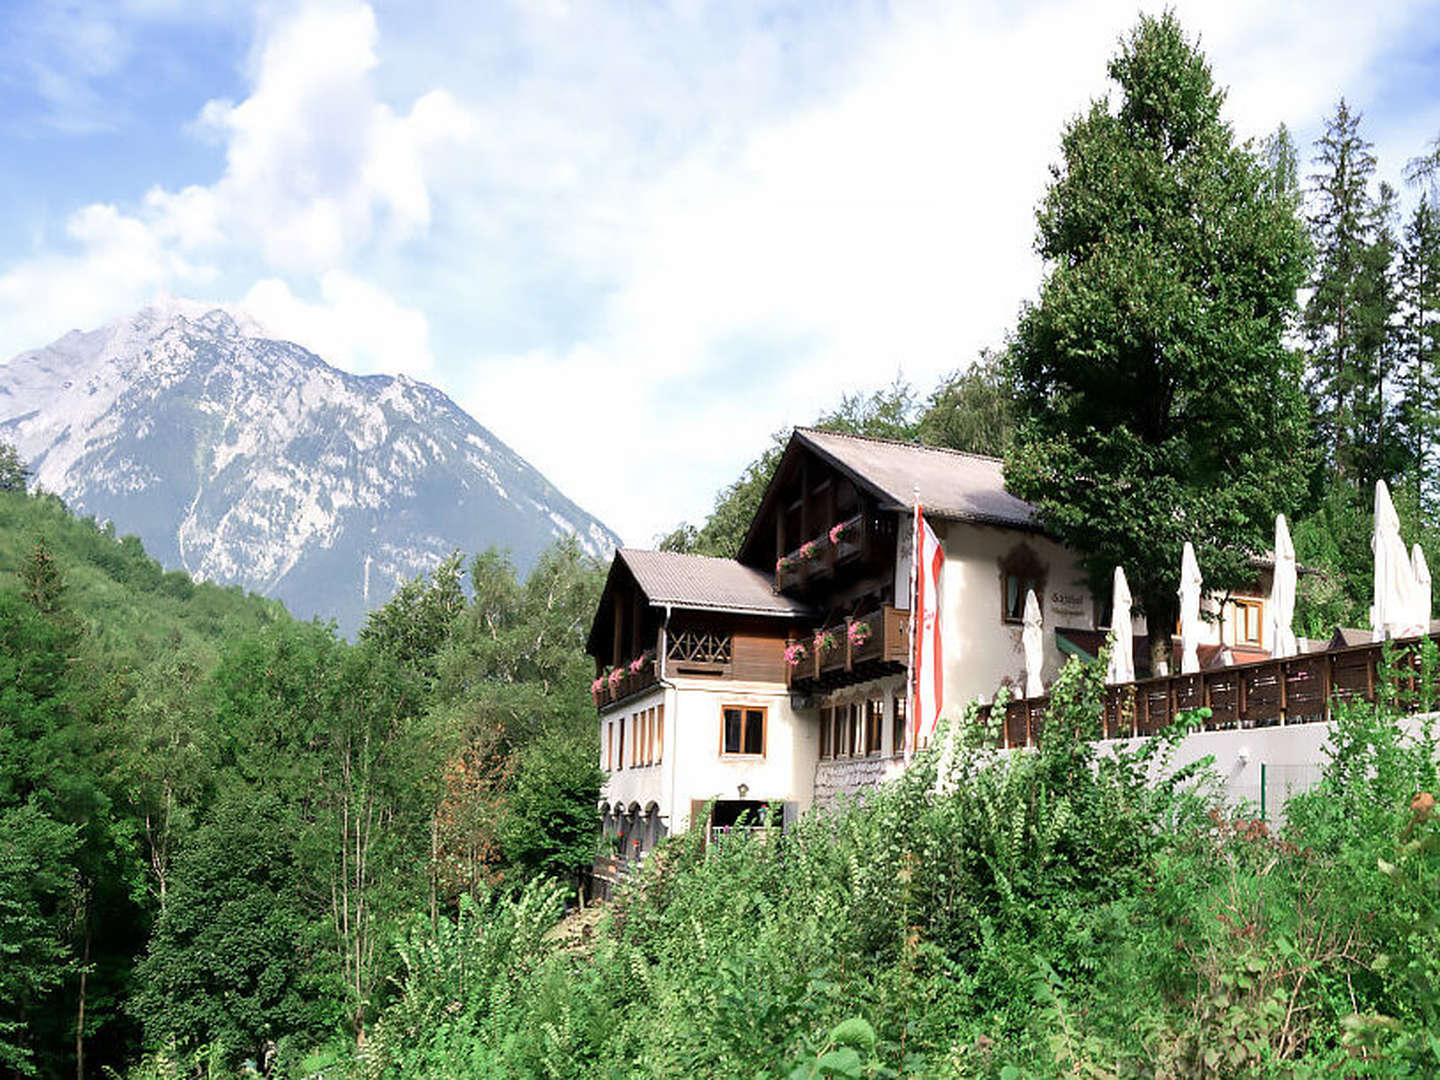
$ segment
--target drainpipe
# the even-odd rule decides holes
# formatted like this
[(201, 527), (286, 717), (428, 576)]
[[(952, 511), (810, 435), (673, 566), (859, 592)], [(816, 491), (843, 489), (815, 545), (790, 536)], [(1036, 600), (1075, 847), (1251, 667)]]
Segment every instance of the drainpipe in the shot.
[[(678, 694), (677, 698), (666, 711), (670, 715), (665, 718), (665, 722), (674, 721), (674, 737), (666, 742), (671, 753), (671, 788), (670, 830), (673, 835), (675, 823), (675, 814), (679, 731), (678, 716)], [(660, 684), (667, 692), (675, 687), (667, 681), (668, 647), (668, 625), (672, 612), (671, 604), (665, 604), (665, 616), (661, 630), (661, 654), (659, 658), (659, 676)]]

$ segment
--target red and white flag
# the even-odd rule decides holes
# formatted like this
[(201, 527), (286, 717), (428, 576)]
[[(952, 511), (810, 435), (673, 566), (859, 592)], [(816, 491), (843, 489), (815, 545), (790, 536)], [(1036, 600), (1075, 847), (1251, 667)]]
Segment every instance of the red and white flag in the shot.
[(915, 554), (915, 575), (912, 602), (914, 633), (912, 675), (912, 746), (918, 748), (928, 743), (937, 723), (943, 699), (943, 665), (941, 632), (939, 618), (941, 573), (944, 562), (944, 551), (917, 503), (914, 520)]

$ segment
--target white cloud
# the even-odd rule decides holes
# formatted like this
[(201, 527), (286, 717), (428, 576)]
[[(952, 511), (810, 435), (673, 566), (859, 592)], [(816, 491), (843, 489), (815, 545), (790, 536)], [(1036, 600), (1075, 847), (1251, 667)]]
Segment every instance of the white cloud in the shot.
[(257, 319), (269, 334), (300, 343), (338, 367), (359, 372), (377, 371), (422, 374), (433, 365), (426, 314), (400, 305), (380, 287), (337, 270), (327, 272), (320, 278), (321, 303), (309, 303), (295, 296), (283, 280), (271, 278), (256, 282), (239, 306)]
[[(448, 155), (468, 137), (473, 122), (451, 94), (439, 89), (423, 94), (404, 113), (379, 100), (375, 86), (377, 27), (372, 9), (362, 3), (302, 5), (267, 26), (256, 48), (250, 95), (240, 102), (210, 101), (200, 110), (197, 130), (225, 145), (225, 171), (214, 183), (188, 186), (176, 191), (154, 186), (131, 212), (98, 203), (74, 212), (66, 229), (75, 251), (67, 255), (46, 254), (12, 265), (0, 279), (0, 355), (43, 342), (70, 327), (111, 318), (160, 292), (183, 292), (227, 274), (232, 288), (243, 267), (266, 276), (250, 289), (250, 297), (295, 339), (336, 361), (368, 369), (423, 371), (432, 363), (425, 315), (393, 298), (372, 274), (356, 274), (350, 267), (367, 259), (379, 259), (427, 229), (432, 219), (431, 177), (447, 168)], [(323, 300), (315, 305), (296, 298), (290, 284), (313, 286)]]

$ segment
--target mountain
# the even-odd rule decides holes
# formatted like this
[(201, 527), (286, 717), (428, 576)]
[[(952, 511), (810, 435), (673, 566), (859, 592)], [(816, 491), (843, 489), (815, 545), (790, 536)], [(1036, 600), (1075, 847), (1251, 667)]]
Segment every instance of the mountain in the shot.
[(619, 542), (615, 534), (565, 496), (439, 390), (403, 376), (357, 376), (338, 370), (297, 344), (272, 338), (242, 312), (186, 301), (167, 301), (95, 331), (70, 333), (45, 348), (20, 354), (0, 367), (0, 437), (15, 443), (39, 483), (82, 513), (113, 521), (120, 533), (136, 532), (151, 555), (200, 579), (236, 585), (282, 600), (295, 615), (334, 617), (345, 634), (359, 629), (366, 611), (386, 601), (400, 581), (431, 568), (456, 547), (470, 554), (492, 545), (508, 548), (522, 570), (556, 538), (574, 535), (585, 552), (604, 558)]

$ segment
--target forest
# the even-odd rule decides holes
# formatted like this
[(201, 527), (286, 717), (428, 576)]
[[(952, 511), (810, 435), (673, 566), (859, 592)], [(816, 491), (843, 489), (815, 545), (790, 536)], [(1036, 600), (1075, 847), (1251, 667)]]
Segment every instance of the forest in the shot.
[[(1440, 656), (1427, 644), (1377, 702), (1339, 706), (1323, 779), (1267, 821), (1221, 803), (1208, 769), (1166, 764), (1184, 724), (1130, 752), (1096, 754), (1101, 670), (1072, 663), (1052, 690), (1044, 740), (1035, 753), (996, 754), (976, 713), (958, 714), (904, 778), (837, 812), (704, 845), (697, 835), (666, 839), (603, 910), (576, 912), (577, 873), (595, 857), (600, 774), (584, 640), (603, 572), (562, 543), (522, 576), (501, 551), (451, 557), (375, 611), (354, 643), (263, 600), (165, 571), (136, 542), (27, 487), (24, 464), (0, 447), (0, 1076), (569, 1077), (1177, 1077), (1428, 1076), (1440, 1071), (1440, 862), (1435, 731), (1401, 712), (1433, 708)], [(1278, 510), (1291, 515), (1305, 576), (1299, 630), (1369, 624), (1369, 490), (1382, 478), (1394, 487), (1410, 535), (1434, 540), (1440, 410), (1440, 229), (1435, 214), (1440, 145), (1417, 148), (1406, 196), (1381, 184), (1357, 114), (1340, 102), (1303, 178), (1299, 152), (1283, 129), (1261, 145), (1236, 141), (1200, 48), (1168, 16), (1142, 19), (1108, 64), (1116, 98), (1094, 102), (1067, 126), (1036, 229), (1047, 275), (1004, 345), (924, 394), (903, 383), (841, 397), (819, 425), (1004, 456), (1008, 484), (1035, 504), (1045, 526), (1101, 567), (1124, 561), (1147, 616), (1165, 619), (1182, 539), (1195, 539), (1209, 583), (1244, 574)], [(710, 519), (663, 538), (666, 549), (731, 554), (778, 457), (779, 438), (718, 496)]]

